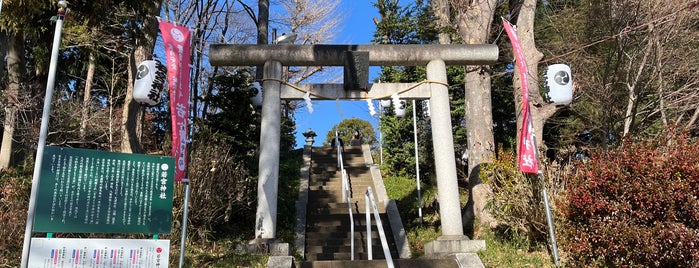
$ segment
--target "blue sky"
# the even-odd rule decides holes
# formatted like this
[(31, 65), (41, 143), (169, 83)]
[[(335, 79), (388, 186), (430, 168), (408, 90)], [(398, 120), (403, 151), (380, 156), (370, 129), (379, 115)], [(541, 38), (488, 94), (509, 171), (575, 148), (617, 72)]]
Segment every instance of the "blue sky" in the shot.
[[(375, 131), (378, 134), (378, 116), (371, 117), (368, 106), (366, 101), (362, 100), (358, 101), (312, 101), (313, 112), (309, 113), (308, 109), (304, 108), (297, 110), (295, 115), (296, 119), (296, 140), (297, 148), (301, 148), (305, 143), (305, 139), (302, 134), (310, 128), (317, 133), (316, 141), (313, 146), (320, 146), (325, 139), (327, 132), (335, 125), (339, 123), (344, 119), (357, 118), (368, 121), (374, 125)], [(378, 13), (372, 4), (373, 0), (343, 0), (341, 6), (343, 13), (347, 14), (341, 33), (337, 38), (336, 44), (370, 44), (371, 39), (375, 28), (373, 21), (373, 17), (378, 17)], [(378, 67), (372, 67), (370, 73), (370, 82), (375, 78)], [(379, 102), (374, 100), (374, 106), (377, 112), (379, 108)]]

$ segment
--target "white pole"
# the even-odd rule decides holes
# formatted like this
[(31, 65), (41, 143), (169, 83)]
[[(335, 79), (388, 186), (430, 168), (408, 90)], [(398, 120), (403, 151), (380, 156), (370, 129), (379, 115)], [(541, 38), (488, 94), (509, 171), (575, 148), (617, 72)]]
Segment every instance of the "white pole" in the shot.
[(185, 178), (186, 181), (183, 180), (183, 181), (185, 185), (185, 195), (184, 200), (182, 231), (181, 240), (181, 244), (179, 260), (179, 267), (181, 268), (183, 266), (184, 260), (185, 251), (186, 237), (187, 220), (188, 212), (188, 205), (190, 190), (190, 186), (188, 178)]
[(419, 159), (418, 154), (418, 138), (417, 134), (416, 113), (416, 101), (412, 99), (413, 111), (413, 121), (414, 131), (415, 157), (416, 177), (418, 200), (418, 211), (419, 223), (422, 224), (421, 192), (420, 179)]
[(365, 197), (365, 213), (366, 231), (368, 258), (368, 260), (373, 260), (373, 250), (371, 232), (371, 213), (370, 202), (369, 195), (368, 197), (369, 192), (366, 192)]
[[(378, 129), (379, 131), (379, 140), (380, 158), (380, 163), (378, 164), (383, 164), (383, 143), (381, 129), (380, 123), (381, 121), (382, 108), (380, 108), (379, 111)], [(379, 103), (379, 107), (382, 107), (381, 104), (382, 103)]]
[(46, 142), (48, 131), (48, 124), (50, 117), (50, 112), (53, 92), (55, 84), (55, 79), (57, 66), (58, 54), (60, 46), (62, 27), (67, 5), (67, 1), (58, 1), (59, 10), (58, 11), (51, 58), (46, 89), (39, 137), (32, 181), (32, 185), (27, 216), (21, 263), (21, 267), (27, 267), (34, 220), (34, 215), (36, 207), (36, 202), (38, 191), (44, 149)]

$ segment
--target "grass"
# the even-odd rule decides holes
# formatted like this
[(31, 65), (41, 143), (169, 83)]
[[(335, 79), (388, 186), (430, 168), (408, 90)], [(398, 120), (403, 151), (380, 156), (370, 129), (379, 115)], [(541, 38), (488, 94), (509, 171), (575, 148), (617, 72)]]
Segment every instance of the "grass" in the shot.
[[(183, 267), (266, 267), (268, 256), (264, 254), (255, 254), (249, 253), (244, 250), (238, 250), (237, 248), (241, 241), (232, 239), (223, 239), (212, 243), (195, 245), (188, 247), (185, 254), (186, 258)], [(176, 267), (179, 262), (179, 245), (176, 252), (172, 252), (174, 249), (171, 245), (170, 263), (170, 267)]]
[(553, 262), (549, 253), (541, 246), (530, 246), (528, 242), (518, 238), (510, 239), (503, 238), (488, 228), (482, 228), (484, 229), (480, 234), (478, 239), (486, 240), (486, 250), (477, 253), (486, 267), (556, 267)]

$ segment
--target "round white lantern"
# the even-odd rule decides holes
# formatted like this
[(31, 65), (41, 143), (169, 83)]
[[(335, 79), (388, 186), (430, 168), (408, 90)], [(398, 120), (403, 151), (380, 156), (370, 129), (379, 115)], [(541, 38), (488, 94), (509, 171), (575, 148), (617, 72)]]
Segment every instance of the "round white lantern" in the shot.
[(554, 103), (557, 105), (569, 105), (573, 98), (573, 93), (571, 68), (565, 64), (554, 64), (547, 67), (544, 74), (546, 94), (547, 101), (550, 103)]
[(397, 105), (394, 106), (394, 111), (395, 109), (396, 116), (400, 117), (404, 117), (406, 113), (407, 103), (407, 101), (405, 100), (399, 100), (397, 104)]
[(263, 99), (262, 88), (259, 82), (253, 82), (249, 88), (249, 89), (253, 94), (254, 96), (250, 98), (251, 101), (254, 107), (261, 107), (263, 102)]
[(136, 101), (144, 105), (152, 106), (157, 104), (160, 100), (164, 84), (167, 77), (167, 68), (157, 60), (147, 60), (139, 64), (135, 81), (133, 97)]

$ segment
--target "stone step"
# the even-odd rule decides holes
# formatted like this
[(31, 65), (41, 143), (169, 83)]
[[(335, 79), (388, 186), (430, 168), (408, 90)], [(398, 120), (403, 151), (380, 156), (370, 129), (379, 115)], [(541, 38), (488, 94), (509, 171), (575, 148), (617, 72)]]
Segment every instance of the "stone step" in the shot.
[[(309, 214), (313, 214), (314, 216), (319, 214), (328, 215), (340, 215), (336, 217), (349, 217), (347, 203), (329, 203), (315, 202), (313, 203), (309, 203), (307, 210)], [(364, 217), (366, 207), (363, 202), (352, 203), (351, 207), (355, 218), (359, 216)], [(380, 216), (383, 220), (385, 212), (385, 208), (377, 207)], [(369, 212), (372, 216), (373, 221), (373, 209), (370, 207)]]
[[(318, 254), (325, 253), (323, 254), (332, 253), (345, 253), (353, 251), (351, 245), (344, 245), (340, 246), (310, 246), (306, 248), (306, 252), (313, 254)], [(355, 253), (368, 253), (368, 249), (366, 243), (366, 241), (362, 241), (362, 243), (355, 243)], [(372, 254), (373, 252), (375, 257), (379, 251), (382, 258), (383, 256), (383, 249), (381, 243), (375, 244), (377, 243), (372, 242)], [(396, 253), (392, 252), (392, 256)], [(357, 257), (355, 254), (355, 259)]]
[[(342, 199), (340, 194), (337, 198), (331, 197), (313, 197), (309, 196), (308, 205), (314, 207), (318, 207), (325, 203), (342, 203)], [(361, 196), (353, 195), (350, 200), (351, 200), (351, 204), (358, 204), (363, 207), (365, 200), (364, 202), (365, 197)]]
[[(385, 259), (365, 260), (358, 260), (356, 255), (354, 261), (340, 260), (334, 260), (316, 261), (310, 262), (308, 261), (300, 263), (300, 268), (384, 268), (388, 267)], [(394, 259), (393, 262), (395, 267), (406, 268), (421, 268), (428, 267), (451, 268), (456, 268), (461, 266), (453, 259)]]
[[(318, 232), (311, 232), (307, 233), (307, 246), (348, 246), (351, 244), (352, 234), (348, 229), (347, 231), (343, 230)], [(364, 227), (356, 228), (354, 233), (355, 237), (355, 244), (360, 243), (366, 243), (366, 233)], [(373, 244), (380, 244), (380, 237), (378, 232), (373, 228), (370, 236)]]
[[(319, 190), (323, 190), (327, 189), (337, 190), (341, 189), (342, 185), (342, 181), (341, 178), (331, 178), (327, 179), (315, 180), (311, 177), (309, 188), (309, 190), (315, 190), (317, 186)], [(372, 186), (373, 188), (373, 181), (368, 179), (355, 179), (350, 180), (349, 185), (351, 187), (355, 187), (366, 190), (367, 187)], [(321, 188), (318, 186), (324, 186)], [(331, 187), (335, 187), (334, 189)]]
[[(325, 246), (329, 247), (338, 246), (350, 246), (352, 241), (351, 237), (344, 237), (342, 238), (322, 238), (324, 239), (314, 238), (308, 239), (306, 247), (313, 246)], [(362, 234), (355, 234), (354, 242), (355, 240), (355, 246), (362, 245), (366, 244), (366, 237)], [(372, 240), (372, 245), (381, 245), (380, 238), (376, 235), (372, 235), (371, 242)], [(388, 244), (391, 245), (391, 243)]]
[[(325, 190), (314, 190), (309, 186), (309, 198), (342, 198), (343, 192), (342, 187), (338, 185), (334, 187), (329, 187)], [(350, 189), (348, 195), (352, 198), (364, 198), (367, 188), (371, 186), (367, 185), (350, 184), (348, 188)]]
[[(324, 253), (320, 253), (306, 254), (309, 256), (306, 260), (311, 259), (312, 261), (335, 260), (351, 260), (352, 255), (350, 250), (346, 252), (338, 252)], [(377, 251), (374, 251), (372, 255), (374, 260), (383, 260), (385, 265), (385, 258), (382, 250)], [(368, 253), (364, 252), (355, 252), (354, 259), (357, 260), (364, 259), (364, 260), (368, 259)], [(392, 253), (392, 257), (393, 255), (396, 253)]]
[[(347, 207), (346, 203), (342, 203), (342, 205), (336, 205), (328, 206), (327, 203), (316, 203), (310, 204), (310, 202), (307, 210), (309, 214), (315, 214), (313, 215), (322, 214), (331, 214), (342, 215), (348, 217), (348, 212), (349, 208)], [(365, 206), (362, 201), (361, 203), (352, 204), (351, 208), (355, 218), (358, 215), (364, 216), (366, 210)], [(385, 209), (379, 209), (380, 216), (385, 213)], [(373, 211), (370, 207), (369, 212), (373, 215)]]
[[(343, 219), (339, 218), (335, 220), (328, 220), (319, 222), (315, 222), (306, 226), (307, 232), (319, 232), (323, 231), (328, 232), (337, 232), (344, 231), (349, 232), (350, 228), (350, 221), (349, 217)], [(362, 214), (360, 218), (355, 215), (354, 220), (354, 225), (355, 231), (362, 231), (362, 232), (366, 230), (366, 218)], [(376, 230), (376, 222), (373, 216), (371, 220), (372, 224), (371, 226), (372, 230)], [(382, 224), (385, 219), (381, 218)], [(320, 217), (320, 215), (312, 217)], [(383, 228), (386, 230), (387, 226)]]

